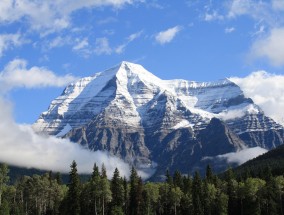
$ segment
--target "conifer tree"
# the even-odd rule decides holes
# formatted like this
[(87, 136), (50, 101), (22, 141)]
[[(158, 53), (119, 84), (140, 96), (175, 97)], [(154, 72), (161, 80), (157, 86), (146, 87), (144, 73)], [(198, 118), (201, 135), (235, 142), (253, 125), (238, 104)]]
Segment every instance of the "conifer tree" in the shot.
[(213, 183), (214, 179), (214, 175), (212, 171), (211, 166), (208, 164), (206, 168), (206, 181), (210, 183)]
[(77, 165), (75, 161), (73, 161), (70, 167), (71, 167), (71, 170), (69, 174), (69, 183), (68, 185), (69, 189), (67, 195), (67, 200), (68, 214), (71, 215), (80, 215), (80, 181), (79, 176), (77, 172)]
[(131, 170), (130, 181), (130, 192), (129, 196), (130, 197), (129, 206), (129, 214), (131, 215), (135, 215), (138, 209), (138, 198), (137, 200), (138, 194), (138, 180), (139, 180), (137, 172), (133, 166)]
[(120, 176), (119, 170), (116, 167), (111, 181), (111, 187), (112, 199), (112, 203), (111, 205), (112, 209), (111, 209), (112, 211), (114, 207), (117, 211), (119, 207), (120, 209), (121, 207), (121, 211), (124, 211), (122, 210), (124, 197), (123, 195), (124, 191), (123, 186), (123, 182)]
[(202, 203), (203, 201), (202, 196), (203, 198), (202, 189), (202, 181), (200, 176), (198, 172), (195, 172), (195, 173), (192, 184), (192, 192), (193, 210), (193, 214), (198, 215), (203, 215), (204, 213)]

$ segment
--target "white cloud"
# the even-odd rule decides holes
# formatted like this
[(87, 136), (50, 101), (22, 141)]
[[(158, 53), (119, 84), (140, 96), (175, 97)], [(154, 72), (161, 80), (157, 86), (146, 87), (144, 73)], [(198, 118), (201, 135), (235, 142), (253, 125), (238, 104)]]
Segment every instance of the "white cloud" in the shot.
[(283, 66), (284, 64), (284, 39), (283, 41), (284, 35), (284, 27), (280, 28), (276, 28), (272, 29), (269, 35), (263, 38), (256, 40), (252, 46), (250, 56), (253, 58), (264, 58), (268, 59), (271, 64), (275, 66)]
[(58, 36), (52, 39), (52, 40), (48, 42), (48, 45), (47, 45), (49, 49), (61, 47), (67, 44), (70, 44), (71, 43), (71, 39), (70, 37), (66, 37)]
[(178, 32), (179, 32), (183, 29), (179, 26), (175, 26), (175, 27), (167, 29), (167, 30), (159, 32), (155, 37), (156, 41), (161, 44), (163, 45), (164, 44), (171, 42), (174, 38)]
[(116, 22), (118, 21), (116, 18), (112, 17), (107, 17), (107, 18), (100, 20), (97, 21), (98, 26), (99, 25), (103, 25)]
[(217, 11), (213, 11), (212, 13), (207, 12), (204, 17), (204, 20), (208, 22), (213, 21), (219, 20), (223, 20), (224, 19), (223, 15), (220, 15)]
[(270, 74), (264, 71), (259, 71), (251, 74), (244, 78), (240, 78), (234, 77), (229, 79), (240, 86), (243, 91), (245, 96), (253, 99), (254, 102), (261, 107), (265, 114), (284, 126), (284, 96), (283, 98), (284, 92), (284, 75), (278, 75)]
[(228, 163), (237, 163), (239, 166), (247, 161), (252, 159), (267, 152), (267, 150), (260, 147), (254, 147), (252, 148), (247, 148), (237, 152), (234, 152), (221, 155), (218, 155), (217, 158), (226, 159)]
[(61, 76), (57, 76), (51, 71), (45, 68), (39, 67), (35, 67), (27, 68), (27, 61), (20, 59), (15, 59), (7, 64), (4, 69), (0, 74), (0, 89), (4, 91), (10, 90), (11, 88), (20, 87), (32, 88), (39, 87), (44, 87), (55, 86), (57, 87), (64, 86), (68, 83), (75, 80), (76, 78), (70, 75)]
[(275, 10), (284, 10), (284, 1), (282, 0), (272, 0), (272, 5)]
[(14, 47), (20, 46), (25, 43), (27, 42), (22, 38), (21, 34), (17, 33), (18, 34), (0, 34), (0, 59), (3, 56), (4, 52), (8, 50), (13, 48)]
[(233, 18), (237, 16), (244, 15), (249, 13), (251, 8), (253, 4), (253, 1), (249, 0), (244, 1), (242, 0), (232, 0), (231, 3), (229, 10), (228, 16), (231, 18)]
[(127, 37), (127, 41), (124, 43), (120, 45), (116, 48), (115, 47), (115, 51), (118, 55), (119, 54), (123, 53), (127, 45), (136, 39), (140, 37), (143, 31), (139, 31), (139, 32), (134, 33), (130, 35)]
[(83, 0), (77, 1), (79, 0), (60, 1), (62, 0), (54, 1), (41, 1), (19, 0), (2, 0), (0, 3), (0, 23), (10, 23), (21, 20), (25, 20), (29, 24), (32, 29), (39, 30), (47, 30), (44, 34), (63, 29), (71, 26), (71, 14), (75, 11), (85, 8), (92, 8), (99, 7), (108, 6), (116, 8), (120, 8), (127, 4), (132, 4), (136, 2), (140, 2), (140, 0)]
[(229, 34), (230, 33), (234, 32), (235, 30), (235, 28), (233, 27), (227, 27), (229, 28), (225, 28), (225, 33)]
[(97, 38), (95, 44), (96, 46), (94, 52), (98, 55), (106, 54), (108, 55), (112, 53), (112, 50), (109, 44), (109, 42), (107, 38), (105, 37), (101, 38)]
[(85, 38), (81, 40), (77, 40), (77, 44), (73, 47), (73, 50), (81, 50), (89, 46), (89, 43), (87, 38)]
[(216, 115), (219, 118), (225, 121), (232, 119), (239, 118), (243, 117), (244, 116), (246, 112), (244, 110), (240, 109), (235, 109), (237, 110), (231, 110), (222, 112)]

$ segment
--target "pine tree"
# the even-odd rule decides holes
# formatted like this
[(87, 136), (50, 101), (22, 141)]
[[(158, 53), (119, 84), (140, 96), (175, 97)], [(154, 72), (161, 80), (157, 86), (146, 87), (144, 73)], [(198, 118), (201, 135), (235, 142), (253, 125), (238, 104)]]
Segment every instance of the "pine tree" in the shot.
[(213, 183), (214, 179), (214, 175), (212, 171), (211, 166), (208, 164), (206, 168), (206, 181), (209, 183)]
[(193, 177), (192, 190), (192, 195), (193, 207), (193, 211), (195, 215), (203, 215), (204, 213), (202, 203), (203, 201), (202, 196), (203, 198), (202, 189), (202, 181), (198, 172), (195, 172), (194, 179)]
[(129, 214), (131, 215), (135, 215), (137, 213), (138, 209), (138, 207), (139, 203), (137, 198), (138, 196), (138, 189), (137, 191), (138, 185), (138, 180), (139, 180), (137, 172), (133, 166), (131, 170), (130, 181), (130, 195)]
[(128, 214), (129, 200), (129, 195), (128, 191), (129, 193), (128, 185), (126, 177), (123, 178), (124, 195), (124, 214)]
[(69, 189), (67, 195), (67, 200), (68, 214), (71, 215), (80, 215), (80, 181), (79, 176), (77, 172), (77, 165), (75, 161), (73, 161), (70, 167), (71, 167), (71, 170), (69, 174), (69, 183), (68, 185)]
[(120, 176), (119, 170), (116, 168), (113, 174), (112, 181), (111, 179), (111, 184), (112, 202), (112, 209), (110, 210), (113, 210), (113, 208), (121, 208), (122, 211), (124, 197), (123, 195), (124, 191), (123, 186), (123, 182)]

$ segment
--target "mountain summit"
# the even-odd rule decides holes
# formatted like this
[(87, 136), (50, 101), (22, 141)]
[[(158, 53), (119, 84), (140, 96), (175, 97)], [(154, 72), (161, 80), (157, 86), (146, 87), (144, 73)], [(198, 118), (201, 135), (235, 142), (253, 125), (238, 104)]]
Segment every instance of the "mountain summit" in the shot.
[(139, 167), (150, 166), (157, 163), (157, 174), (162, 174), (165, 169), (180, 169), (184, 174), (202, 167), (210, 161), (203, 158), (239, 151), (245, 148), (258, 146), (270, 149), (283, 143), (284, 130), (282, 126), (276, 123), (270, 118), (266, 116), (263, 112), (250, 98), (246, 98), (239, 86), (227, 79), (211, 82), (198, 82), (182, 80), (162, 80), (148, 71), (140, 65), (123, 61), (119, 65), (105, 71), (97, 73), (90, 77), (86, 77), (68, 85), (60, 96), (52, 101), (47, 111), (42, 113), (33, 126), (36, 131), (67, 138), (92, 150), (105, 150)]

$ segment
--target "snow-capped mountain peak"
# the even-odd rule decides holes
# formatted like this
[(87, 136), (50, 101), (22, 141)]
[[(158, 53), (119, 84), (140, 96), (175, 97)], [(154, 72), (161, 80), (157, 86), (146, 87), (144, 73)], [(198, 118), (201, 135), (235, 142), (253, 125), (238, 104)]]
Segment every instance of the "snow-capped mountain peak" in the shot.
[(180, 167), (186, 164), (187, 168), (191, 171), (196, 164), (198, 169), (202, 162), (202, 156), (214, 156), (236, 151), (244, 148), (258, 146), (269, 149), (283, 143), (284, 128), (265, 115), (261, 109), (249, 98), (245, 97), (239, 86), (227, 79), (211, 82), (196, 82), (179, 79), (171, 80), (162, 80), (148, 71), (140, 65), (124, 61), (118, 65), (89, 77), (82, 78), (68, 85), (60, 96), (52, 101), (47, 111), (43, 112), (33, 126), (36, 131), (69, 138), (73, 141), (85, 146), (92, 150), (105, 150), (126, 160), (131, 163), (147, 166), (153, 161), (157, 162), (163, 168), (167, 166), (171, 168)]

